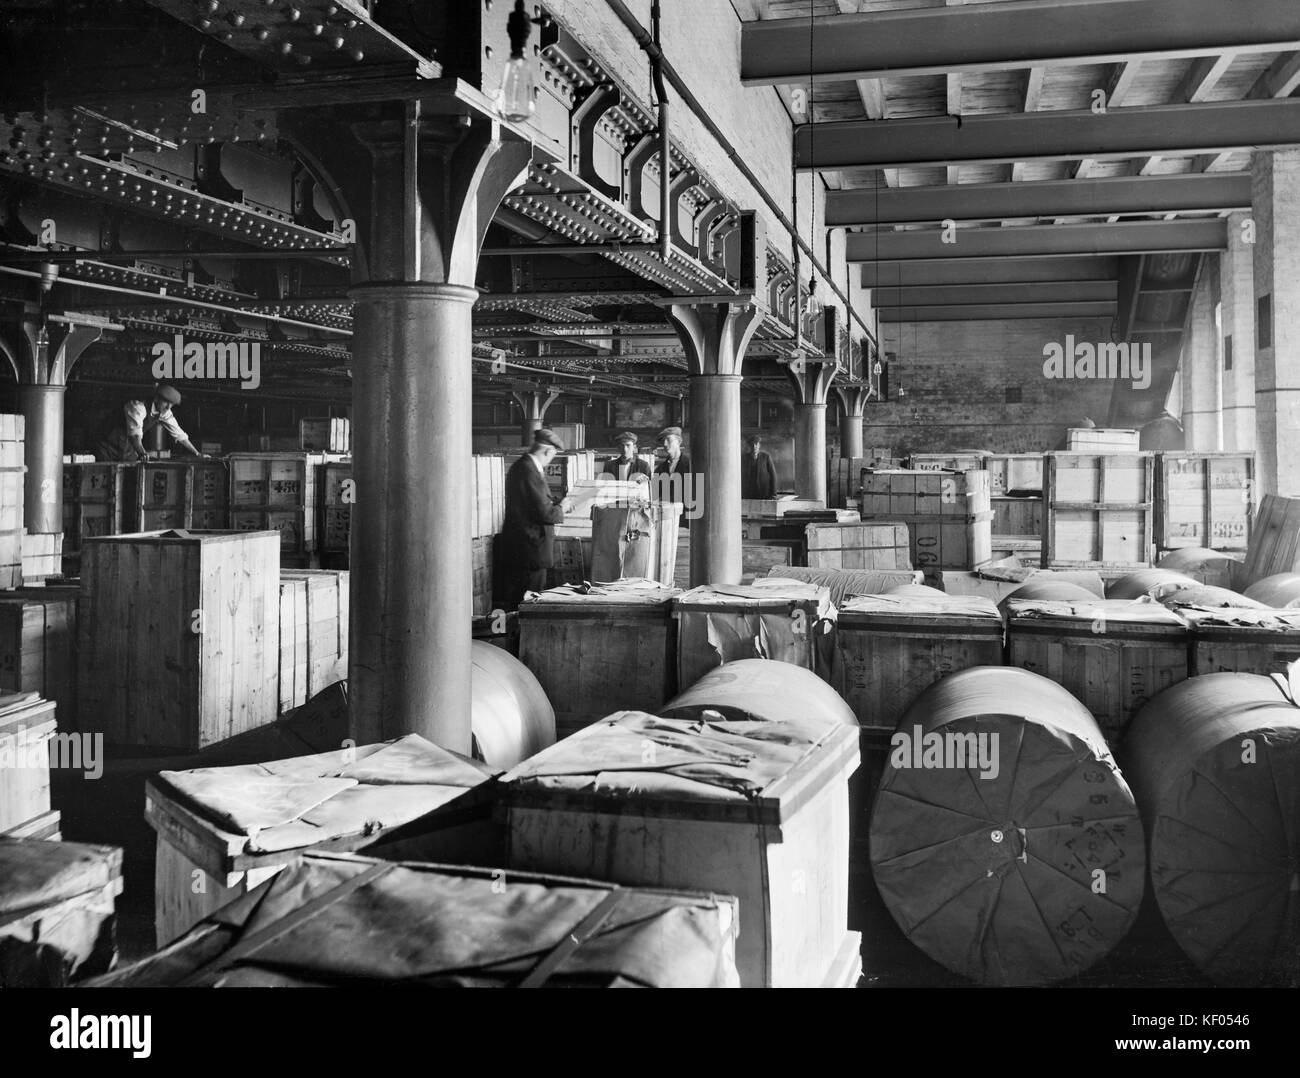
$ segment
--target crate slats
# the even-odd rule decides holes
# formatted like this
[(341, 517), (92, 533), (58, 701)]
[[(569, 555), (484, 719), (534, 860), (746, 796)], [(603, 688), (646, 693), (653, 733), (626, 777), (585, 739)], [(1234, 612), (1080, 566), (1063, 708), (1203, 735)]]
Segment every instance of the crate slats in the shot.
[(865, 523), (831, 524), (814, 523), (806, 526), (807, 567), (825, 569), (911, 569), (910, 536), (907, 524), (899, 522), (865, 522)]
[(1254, 488), (1254, 455), (1235, 453), (1183, 453), (1159, 453), (1156, 458), (1156, 485), (1155, 542), (1160, 551), (1189, 547), (1223, 550), (1246, 550), (1248, 545)]
[(303, 580), (306, 587), (304, 611), (306, 627), (307, 698), (311, 697), (347, 677), (349, 592), (351, 574), (344, 570), (283, 569), (280, 573), (280, 580)]
[(1105, 454), (1074, 452), (1053, 452), (1045, 455), (1044, 527), (1041, 565), (1047, 568), (1074, 568), (1101, 565), (1113, 568), (1149, 566), (1153, 553), (1154, 462), (1152, 453)]

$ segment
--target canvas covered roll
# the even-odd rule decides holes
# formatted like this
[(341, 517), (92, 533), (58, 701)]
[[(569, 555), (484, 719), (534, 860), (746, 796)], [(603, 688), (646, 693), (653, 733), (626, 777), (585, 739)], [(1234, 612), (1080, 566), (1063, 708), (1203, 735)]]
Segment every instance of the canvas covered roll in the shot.
[(1179, 588), (1196, 586), (1198, 582), (1190, 576), (1167, 569), (1144, 569), (1128, 574), (1109, 583), (1106, 589), (1106, 599), (1138, 599), (1148, 595), (1158, 600), (1166, 593)]
[(1075, 975), (1104, 957), (1133, 924), (1143, 894), (1145, 856), (1142, 830), (1133, 796), (1108, 751), (1104, 737), (1089, 712), (1058, 684), (1027, 671), (1003, 667), (978, 667), (956, 673), (932, 685), (904, 715), (894, 736), (873, 811), (870, 846), (873, 876), (888, 909), (905, 934), (937, 962), (980, 983), (995, 985), (1046, 984)]
[(1163, 593), (1158, 601), (1171, 608), (1187, 607), (1214, 608), (1265, 609), (1263, 604), (1232, 590), (1215, 586), (1197, 584), (1177, 588)]
[(1152, 887), (1162, 915), (1176, 941), (1194, 962), (1217, 982), (1232, 985), (1296, 985), (1300, 980), (1300, 938), (1297, 911), (1300, 889), (1300, 711), (1276, 679), (1253, 674), (1215, 673), (1193, 678), (1158, 694), (1136, 717), (1124, 749), (1124, 761), (1147, 826)]
[(1267, 607), (1276, 609), (1300, 607), (1300, 573), (1279, 573), (1257, 581), (1244, 590), (1244, 595), (1261, 603)]
[(472, 731), (478, 757), (493, 767), (508, 768), (549, 746), (556, 741), (556, 721), (552, 706), (536, 677), (523, 663), (503, 650), (484, 641), (473, 641), (472, 646)]
[(769, 721), (810, 718), (830, 724), (858, 725), (854, 712), (838, 693), (820, 677), (809, 670), (773, 660), (748, 659), (727, 663), (707, 673), (692, 686), (667, 703), (660, 711), (662, 716), (678, 718), (699, 717), (706, 711), (713, 711), (731, 719), (752, 718)]
[(1240, 567), (1240, 562), (1221, 551), (1200, 547), (1184, 547), (1166, 553), (1157, 564), (1157, 568), (1181, 573), (1205, 584), (1223, 587), (1232, 587), (1235, 570)]
[(1098, 598), (1093, 592), (1076, 583), (1048, 578), (1031, 579), (1002, 598), (998, 604), (999, 610), (1005, 614), (1007, 602), (1013, 599), (1020, 600), (1065, 601), (1089, 601)]

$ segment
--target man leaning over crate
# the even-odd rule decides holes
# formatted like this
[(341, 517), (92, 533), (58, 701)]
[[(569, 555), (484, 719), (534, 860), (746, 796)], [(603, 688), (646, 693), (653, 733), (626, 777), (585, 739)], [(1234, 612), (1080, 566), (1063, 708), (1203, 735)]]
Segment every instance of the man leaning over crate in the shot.
[(504, 523), (498, 541), (498, 594), (504, 610), (515, 610), (527, 591), (544, 590), (547, 570), (553, 566), (554, 525), (561, 523), (572, 504), (569, 499), (560, 500), (551, 497), (546, 478), (546, 467), (565, 446), (550, 429), (540, 428), (534, 434), (530, 450), (515, 461), (507, 473), (505, 485), (506, 501)]
[(143, 400), (135, 399), (127, 401), (119, 415), (110, 415), (107, 427), (96, 449), (96, 458), (101, 461), (144, 461), (150, 458), (143, 444), (143, 436), (160, 426), (173, 438), (176, 445), (193, 457), (202, 457), (178, 423), (171, 409), (181, 403), (181, 394), (172, 386), (161, 383), (156, 386), (152, 402), (148, 404)]

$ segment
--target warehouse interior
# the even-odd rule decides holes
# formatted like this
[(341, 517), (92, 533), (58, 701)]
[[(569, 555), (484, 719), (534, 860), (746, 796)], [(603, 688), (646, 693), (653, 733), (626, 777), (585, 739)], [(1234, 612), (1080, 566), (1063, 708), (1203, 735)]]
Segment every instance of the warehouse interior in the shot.
[[(0, 942), (0, 987), (373, 984), (729, 987), (1296, 986), (1300, 980), (1300, 535), (1300, 7), (1290, 0), (180, 0), (2, 0), (0, 26)], [(393, 958), (367, 893), (424, 919), (470, 926)], [(519, 880), (549, 897), (525, 947), (502, 927)]]

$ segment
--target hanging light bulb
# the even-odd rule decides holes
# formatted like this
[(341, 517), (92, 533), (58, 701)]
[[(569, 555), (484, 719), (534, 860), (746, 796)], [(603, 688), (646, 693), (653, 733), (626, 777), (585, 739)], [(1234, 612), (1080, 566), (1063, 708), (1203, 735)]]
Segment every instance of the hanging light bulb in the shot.
[(524, 55), (527, 42), (531, 32), (531, 20), (526, 11), (524, 0), (517, 0), (507, 23), (507, 31), (511, 45), (511, 54), (505, 66), (502, 84), (497, 103), (498, 109), (506, 120), (512, 122), (522, 122), (530, 119), (535, 110), (534, 77), (531, 65)]

